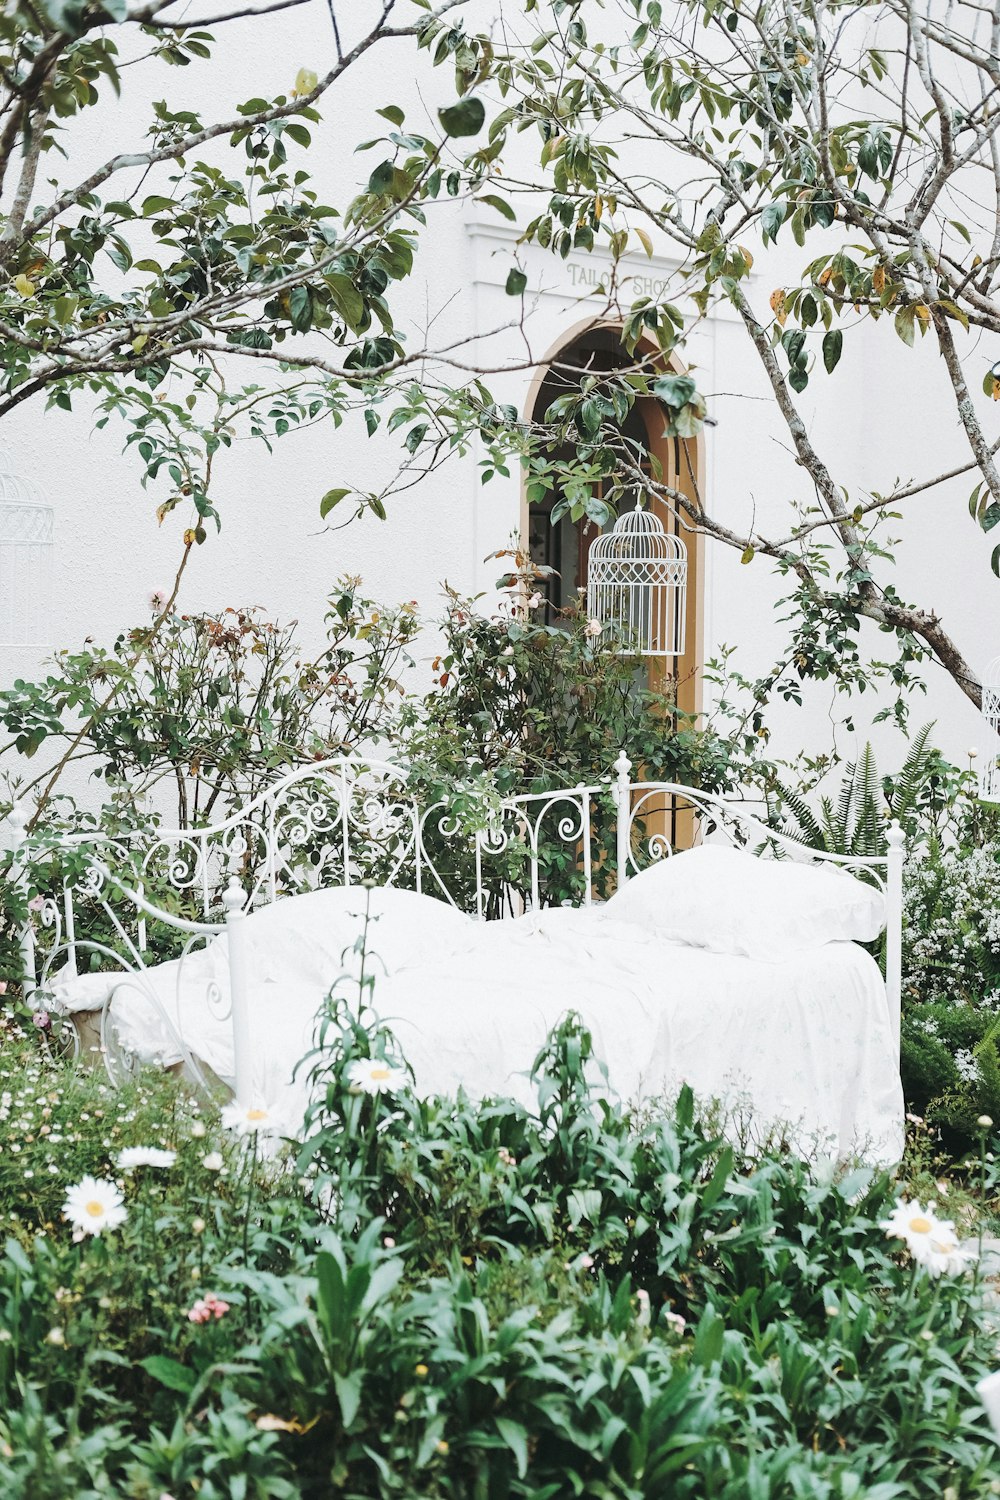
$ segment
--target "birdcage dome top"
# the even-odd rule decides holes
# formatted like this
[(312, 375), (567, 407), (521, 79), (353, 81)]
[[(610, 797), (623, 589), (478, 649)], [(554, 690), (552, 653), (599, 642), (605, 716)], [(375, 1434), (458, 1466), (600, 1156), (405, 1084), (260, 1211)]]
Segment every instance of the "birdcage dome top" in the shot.
[(987, 668), (983, 678), (983, 683), (984, 687), (990, 687), (996, 689), (1000, 689), (1000, 655), (992, 660)]
[(660, 518), (651, 511), (637, 508), (620, 514), (612, 527), (594, 540), (591, 549), (591, 559), (630, 557), (671, 560), (686, 559), (686, 548), (681, 538), (666, 531)]
[(44, 496), (38, 485), (18, 472), (10, 451), (0, 446), (0, 504), (39, 506), (44, 505)]

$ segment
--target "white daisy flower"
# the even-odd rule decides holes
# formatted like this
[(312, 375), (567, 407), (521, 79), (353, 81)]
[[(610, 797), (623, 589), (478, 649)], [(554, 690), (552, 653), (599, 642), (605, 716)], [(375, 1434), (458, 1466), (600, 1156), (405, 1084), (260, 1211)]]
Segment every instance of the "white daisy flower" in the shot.
[(955, 1276), (961, 1275), (978, 1260), (977, 1252), (969, 1246), (962, 1246), (953, 1233), (947, 1233), (942, 1226), (942, 1234), (933, 1236), (915, 1257), (933, 1278), (944, 1275)]
[(960, 1245), (953, 1221), (939, 1218), (934, 1211), (935, 1203), (928, 1203), (926, 1208), (917, 1200), (909, 1203), (901, 1197), (889, 1218), (880, 1225), (889, 1236), (902, 1239), (915, 1260), (933, 1276), (962, 1274), (977, 1257), (974, 1251)]
[(202, 1165), (206, 1170), (216, 1172), (221, 1171), (224, 1165), (224, 1160), (220, 1152), (211, 1152), (202, 1158)]
[(263, 1106), (248, 1107), (237, 1102), (233, 1102), (223, 1107), (221, 1114), (222, 1123), (225, 1128), (241, 1135), (248, 1135), (264, 1133), (268, 1134), (275, 1133), (279, 1128), (279, 1123), (273, 1111)]
[(918, 1199), (909, 1203), (905, 1198), (899, 1198), (889, 1218), (879, 1224), (889, 1237), (902, 1239), (911, 1253), (915, 1254), (934, 1237), (949, 1232), (954, 1233), (954, 1227), (950, 1222), (939, 1220), (934, 1212), (935, 1205), (930, 1201), (925, 1208)]
[(383, 1058), (371, 1059), (359, 1059), (351, 1063), (347, 1071), (348, 1081), (351, 1087), (372, 1095), (383, 1092), (397, 1092), (407, 1085), (406, 1073), (401, 1069), (390, 1066)]
[(151, 1147), (130, 1147), (122, 1150), (115, 1161), (119, 1171), (132, 1172), (137, 1168), (145, 1166), (167, 1168), (173, 1166), (176, 1160), (175, 1151)]
[(77, 1235), (99, 1235), (106, 1229), (119, 1228), (127, 1219), (122, 1193), (114, 1183), (107, 1180), (84, 1176), (80, 1182), (70, 1187), (63, 1208), (64, 1215), (72, 1224)]

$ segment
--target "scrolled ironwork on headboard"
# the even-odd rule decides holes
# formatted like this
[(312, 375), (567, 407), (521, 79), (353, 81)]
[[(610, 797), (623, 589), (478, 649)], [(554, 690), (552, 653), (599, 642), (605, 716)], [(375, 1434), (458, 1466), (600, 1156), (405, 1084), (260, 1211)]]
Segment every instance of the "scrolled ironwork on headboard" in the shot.
[[(675, 783), (631, 781), (632, 765), (623, 753), (607, 778), (596, 783), (501, 798), (476, 783), (453, 787), (424, 806), (418, 778), (396, 763), (348, 755), (294, 770), (213, 826), (183, 829), (148, 828), (113, 838), (94, 833), (24, 839), (24, 814), (12, 817), (17, 852), (16, 879), (39, 890), (43, 871), (47, 894), (34, 922), (22, 933), (21, 947), (28, 993), (58, 967), (75, 976), (82, 956), (88, 969), (117, 963), (136, 985), (149, 964), (181, 955), (195, 938), (229, 931), (231, 959), (236, 926), (247, 913), (289, 894), (368, 881), (427, 892), (487, 920), (550, 904), (590, 905), (653, 860), (671, 855), (677, 844), (721, 836), (761, 854), (834, 864), (879, 884), (887, 896), (886, 987), (897, 1031), (901, 972), (902, 833), (890, 827), (887, 854), (881, 858), (846, 857), (809, 848), (762, 823), (746, 804)], [(233, 1021), (238, 1045), (239, 999), (233, 993)], [(39, 935), (45, 950), (40, 973), (34, 946)]]

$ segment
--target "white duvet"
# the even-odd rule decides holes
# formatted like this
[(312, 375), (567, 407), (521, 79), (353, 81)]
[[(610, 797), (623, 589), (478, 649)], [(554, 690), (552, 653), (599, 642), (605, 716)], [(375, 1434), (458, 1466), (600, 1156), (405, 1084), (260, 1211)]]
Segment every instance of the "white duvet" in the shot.
[[(556, 909), (496, 923), (479, 923), (426, 896), (383, 889), (370, 893), (375, 913), (369, 943), (378, 956), (374, 1007), (397, 1035), (422, 1093), (507, 1094), (531, 1102), (527, 1070), (551, 1027), (572, 1008), (593, 1033), (596, 1054), (607, 1064), (610, 1087), (624, 1100), (640, 1103), (671, 1097), (685, 1081), (702, 1100), (715, 1100), (747, 1120), (758, 1138), (775, 1126), (786, 1127), (802, 1150), (894, 1162), (901, 1156), (903, 1102), (884, 985), (876, 963), (853, 942), (830, 942), (779, 964), (720, 954), (657, 938), (605, 908)], [(288, 898), (246, 919), (256, 1091), (296, 1132), (308, 1102), (305, 1078), (292, 1079), (295, 1067), (312, 1043), (316, 1015), (331, 984), (358, 960), (348, 949), (360, 931), (367, 892), (347, 888)], [(190, 1050), (228, 1081), (234, 1072), (231, 1022), (215, 1017), (206, 997), (209, 985), (228, 993), (227, 939), (223, 934), (201, 952), (148, 971), (144, 981)], [(124, 1044), (149, 1060), (176, 1061), (181, 1052), (158, 1007), (132, 983), (112, 989), (113, 1018)], [(68, 1010), (93, 1006), (114, 986), (115, 976), (95, 976), (61, 986), (56, 997)]]

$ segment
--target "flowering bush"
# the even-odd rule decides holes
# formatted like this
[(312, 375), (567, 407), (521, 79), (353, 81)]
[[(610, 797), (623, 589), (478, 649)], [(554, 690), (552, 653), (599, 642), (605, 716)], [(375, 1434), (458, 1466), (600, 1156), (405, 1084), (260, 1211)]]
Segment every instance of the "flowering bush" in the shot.
[(901, 1071), (909, 1107), (937, 1127), (950, 1147), (960, 1151), (976, 1136), (976, 1119), (983, 1111), (1000, 1118), (1000, 835), (997, 808), (979, 801), (974, 750), (969, 752), (969, 770), (950, 765), (930, 744), (931, 723), (915, 734), (903, 767), (896, 776), (880, 777), (870, 744), (855, 765), (849, 766), (838, 796), (822, 797), (816, 814), (803, 794), (772, 782), (768, 785), (770, 811), (777, 824), (814, 847), (844, 854), (884, 855), (886, 822), (897, 818), (906, 833), (908, 856), (904, 879)]
[(975, 1135), (974, 1121), (984, 1111), (1000, 1119), (1000, 881), (1000, 840), (990, 837), (976, 847), (946, 847), (936, 839), (908, 864), (905, 878), (903, 947), (905, 957), (902, 1068), (904, 1087), (912, 1108), (943, 1126), (956, 1141)]
[[(944, 1492), (964, 1500), (1000, 1492), (997, 1450), (972, 1387), (994, 1359), (995, 1334), (980, 1313), (975, 1245), (883, 1174), (733, 1152), (699, 1120), (690, 1094), (639, 1119), (606, 1097), (587, 1032), (570, 1016), (550, 1038), (532, 1067), (538, 1102), (531, 1111), (508, 1100), (416, 1099), (392, 1033), (370, 1011), (370, 985), (355, 1006), (333, 996), (311, 1059), (317, 1098), (308, 1140), (280, 1145), (268, 1110), (198, 1110), (168, 1077), (140, 1085), (73, 1130), (100, 1087), (9, 1031), (6, 1056), (26, 1077), (16, 1094), (26, 1157), (47, 1151), (28, 1100), (46, 1099), (75, 1153), (59, 1157), (44, 1206), (3, 1180), (10, 1231), (0, 1262), (0, 1493), (14, 1500), (125, 1496), (137, 1500), (318, 1500), (322, 1497), (677, 1496), (682, 1500), (938, 1499)], [(14, 1143), (10, 1114), (0, 1152), (3, 1167)]]
[[(147, 626), (121, 637), (111, 652), (92, 647), (61, 655), (44, 683), (18, 683), (0, 693), (0, 722), (10, 734), (8, 796), (28, 797), (48, 780), (46, 772), (24, 781), (25, 755), (64, 749), (86, 727), (77, 753), (105, 788), (104, 807), (90, 815), (62, 797), (47, 801), (38, 834), (96, 833), (128, 845), (147, 899), (179, 915), (197, 918), (200, 880), (172, 882), (166, 862), (142, 863), (142, 841), (156, 839), (168, 786), (177, 808), (165, 820), (185, 828), (219, 819), (288, 769), (361, 748), (411, 767), (410, 792), (423, 807), (440, 806), (423, 830), (426, 853), (447, 872), (457, 900), (475, 892), (476, 834), (488, 826), (504, 796), (609, 780), (611, 765), (622, 748), (645, 775), (719, 790), (729, 779), (730, 745), (678, 712), (672, 691), (637, 687), (635, 663), (594, 632), (582, 613), (569, 611), (557, 629), (521, 606), (521, 575), (515, 574), (491, 618), (477, 601), (450, 595), (440, 630), (444, 645), (428, 676), (418, 673), (408, 653), (420, 623), (414, 605), (386, 609), (362, 598), (357, 580), (345, 579), (331, 599), (325, 649), (304, 665), (290, 628), (279, 628), (249, 610), (167, 619), (154, 640)], [(33, 889), (20, 892), (9, 878), (9, 857), (0, 853), (0, 981), (14, 996), (22, 976), (16, 937), (29, 902), (58, 897), (63, 875), (81, 875), (85, 855), (32, 858)], [(542, 891), (552, 903), (581, 895), (584, 877), (577, 840), (560, 836), (555, 814), (539, 830)], [(527, 887), (525, 841), (515, 836), (485, 862), (492, 915), (511, 891)], [(593, 806), (594, 829), (610, 856), (595, 862), (592, 879), (598, 894), (611, 890), (616, 873), (609, 805), (598, 799)], [(91, 940), (120, 948), (118, 936), (101, 905), (84, 891), (77, 899), (78, 928)], [(151, 923), (152, 961), (174, 958), (182, 945), (168, 929)], [(323, 833), (297, 839), (291, 855), (302, 869), (322, 858)], [(100, 967), (103, 957), (80, 950), (79, 961)], [(45, 946), (41, 908), (32, 918)], [(112, 889), (109, 902), (126, 908), (126, 898)], [(382, 849), (382, 869), (388, 874), (394, 857)], [(102, 705), (111, 685), (118, 685), (113, 703)]]
[[(201, 1108), (196, 1100), (151, 1073), (114, 1090), (103, 1073), (62, 1064), (13, 1018), (0, 1015), (0, 1214), (10, 1222), (33, 1229), (51, 1227), (61, 1219), (66, 1184), (132, 1172), (142, 1160), (168, 1158), (170, 1141), (201, 1125)], [(145, 1143), (140, 1153), (132, 1143)]]

